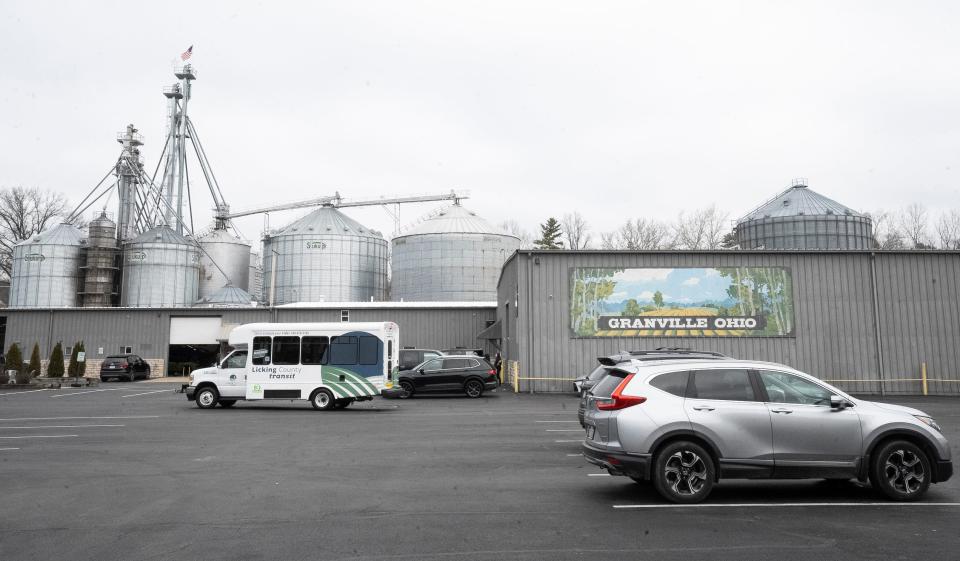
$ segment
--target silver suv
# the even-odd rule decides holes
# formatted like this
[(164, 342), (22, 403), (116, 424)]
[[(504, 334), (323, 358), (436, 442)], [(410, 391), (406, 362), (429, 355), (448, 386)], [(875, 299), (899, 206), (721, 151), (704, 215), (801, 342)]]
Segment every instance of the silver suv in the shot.
[(953, 475), (949, 446), (936, 422), (923, 412), (910, 408), (856, 399), (814, 377), (780, 364), (751, 361), (688, 360), (620, 363), (591, 390), (585, 417), (586, 438), (583, 445), (584, 458), (614, 474), (628, 476), (639, 482), (650, 481), (665, 499), (682, 504), (704, 501), (720, 478), (818, 478), (868, 481), (890, 500), (913, 501), (923, 496), (930, 484), (945, 481)]

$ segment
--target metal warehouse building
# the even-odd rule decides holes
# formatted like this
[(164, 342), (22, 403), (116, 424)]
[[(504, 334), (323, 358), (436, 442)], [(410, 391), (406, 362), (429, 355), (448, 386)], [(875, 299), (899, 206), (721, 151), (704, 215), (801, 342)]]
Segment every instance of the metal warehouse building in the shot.
[[(355, 302), (351, 303), (316, 303), (264, 308), (90, 308), (75, 308), (4, 310), (6, 321), (6, 346), (17, 342), (28, 356), (34, 344), (39, 343), (42, 357), (47, 358), (58, 340), (68, 347), (82, 338), (88, 355), (87, 374), (98, 372), (101, 359), (107, 355), (127, 352), (139, 355), (150, 363), (154, 375), (163, 372), (180, 374), (192, 367), (213, 364), (231, 329), (241, 324), (256, 322), (342, 322), (392, 321), (400, 325), (401, 345), (441, 349), (461, 347), (481, 348), (476, 335), (495, 321), (495, 304), (482, 302), (458, 303), (430, 302), (412, 303), (390, 302)], [(496, 352), (492, 346), (487, 345), (487, 351)]]
[(487, 331), (503, 339), (504, 358), (521, 391), (571, 391), (571, 379), (589, 372), (596, 366), (596, 357), (620, 351), (661, 347), (683, 347), (721, 352), (739, 358), (780, 362), (832, 382), (853, 393), (922, 394), (924, 364), (929, 394), (960, 395), (960, 251), (752, 251), (613, 252), (605, 251), (519, 251), (506, 262), (498, 286), (497, 323)]

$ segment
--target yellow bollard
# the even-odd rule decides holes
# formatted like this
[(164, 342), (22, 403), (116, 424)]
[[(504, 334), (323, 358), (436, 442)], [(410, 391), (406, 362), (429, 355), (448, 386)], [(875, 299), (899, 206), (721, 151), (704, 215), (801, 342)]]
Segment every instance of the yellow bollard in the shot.
[(928, 396), (928, 390), (927, 373), (926, 364), (924, 361), (921, 365), (922, 392), (924, 396)]

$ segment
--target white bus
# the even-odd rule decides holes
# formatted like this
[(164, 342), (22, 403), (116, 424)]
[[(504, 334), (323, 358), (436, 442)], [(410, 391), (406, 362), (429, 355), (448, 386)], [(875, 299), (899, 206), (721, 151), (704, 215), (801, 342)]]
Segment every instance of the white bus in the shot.
[(184, 388), (187, 398), (195, 401), (199, 408), (231, 407), (239, 400), (307, 400), (318, 410), (342, 409), (355, 401), (365, 401), (379, 395), (390, 396), (402, 393), (396, 378), (399, 349), (399, 327), (393, 322), (361, 323), (258, 323), (241, 325), (230, 333), (228, 343), (235, 349), (216, 365), (194, 371), (190, 377), (190, 384)]

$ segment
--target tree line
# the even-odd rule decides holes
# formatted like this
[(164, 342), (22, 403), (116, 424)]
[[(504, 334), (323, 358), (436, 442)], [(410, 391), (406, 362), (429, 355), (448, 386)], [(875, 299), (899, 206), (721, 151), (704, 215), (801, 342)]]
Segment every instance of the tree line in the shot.
[[(500, 227), (521, 239), (521, 249), (536, 249), (669, 250), (679, 249), (694, 250), (738, 249), (733, 222), (729, 213), (713, 205), (704, 207), (679, 213), (675, 220), (669, 221), (641, 217), (629, 218), (611, 231), (594, 231), (580, 212), (564, 214), (561, 219), (550, 217), (538, 227), (540, 233), (533, 235), (514, 219), (500, 223)], [(926, 249), (960, 250), (960, 209), (950, 209), (935, 217), (921, 204), (914, 203), (896, 211), (880, 210), (866, 214), (872, 221), (874, 246), (879, 249), (921, 250)]]

